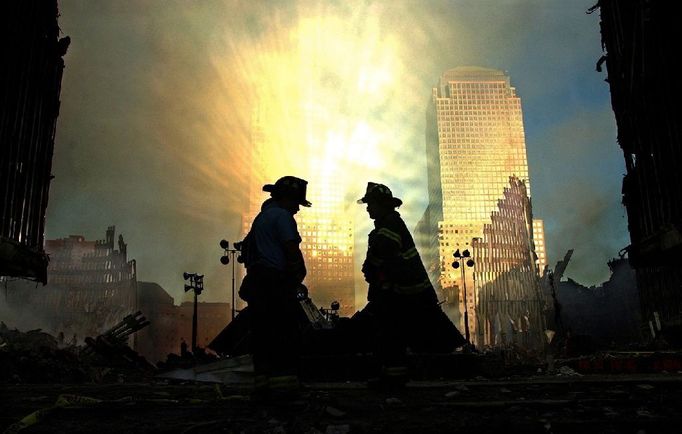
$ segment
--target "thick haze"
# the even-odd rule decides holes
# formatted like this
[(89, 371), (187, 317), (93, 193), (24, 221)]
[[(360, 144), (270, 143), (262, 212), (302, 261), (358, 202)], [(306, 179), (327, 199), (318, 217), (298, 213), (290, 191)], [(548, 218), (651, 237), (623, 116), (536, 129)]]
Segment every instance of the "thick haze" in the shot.
[[(182, 271), (206, 273), (204, 300), (228, 300), (230, 284), (230, 269), (220, 265), (219, 239), (238, 240), (242, 210), (248, 198), (249, 160), (253, 114), (258, 108), (265, 123), (264, 136), (271, 144), (273, 176), (288, 172), (311, 179), (310, 194), (316, 194), (312, 168), (338, 160), (349, 200), (361, 196), (368, 180), (387, 183), (405, 203), (400, 211), (413, 228), (426, 207), (426, 175), (424, 151), (424, 112), (432, 88), (443, 71), (458, 66), (480, 66), (506, 70), (522, 101), (535, 217), (545, 219), (549, 260), (552, 268), (569, 247), (577, 249), (566, 274), (588, 286), (608, 279), (607, 260), (628, 244), (625, 213), (620, 201), (620, 186), (624, 170), (605, 75), (594, 70), (601, 53), (598, 13), (585, 14), (594, 1), (413, 1), (359, 2), (118, 1), (61, 0), (59, 27), (73, 40), (66, 55), (46, 233), (48, 239), (80, 234), (89, 239), (103, 239), (107, 225), (115, 225), (128, 244), (129, 257), (137, 261), (139, 280), (156, 281), (182, 301)], [(356, 255), (363, 255), (369, 222), (362, 207), (356, 206)]]

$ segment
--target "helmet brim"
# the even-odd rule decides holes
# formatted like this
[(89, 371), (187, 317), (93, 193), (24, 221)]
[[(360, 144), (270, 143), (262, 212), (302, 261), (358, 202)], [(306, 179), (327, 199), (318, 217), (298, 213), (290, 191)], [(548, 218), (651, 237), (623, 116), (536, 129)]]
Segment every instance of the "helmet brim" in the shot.
[[(278, 189), (276, 185), (272, 184), (267, 184), (262, 187), (262, 190), (266, 192), (275, 193)], [(304, 198), (302, 199), (294, 198), (297, 199), (297, 204), (307, 207), (311, 207), (312, 203)]]
[(393, 197), (389, 198), (374, 198), (366, 196), (356, 201), (359, 204), (364, 204), (368, 203), (368, 201), (374, 200), (380, 202), (386, 202), (387, 199), (391, 199), (389, 204), (394, 207), (400, 207), (403, 203), (401, 199)]

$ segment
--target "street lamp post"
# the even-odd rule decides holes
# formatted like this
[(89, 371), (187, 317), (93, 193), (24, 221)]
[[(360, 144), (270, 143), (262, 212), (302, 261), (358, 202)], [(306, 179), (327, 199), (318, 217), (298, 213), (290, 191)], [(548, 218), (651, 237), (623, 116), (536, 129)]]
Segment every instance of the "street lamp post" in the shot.
[(470, 254), (468, 249), (461, 252), (458, 248), (453, 255), (455, 259), (451, 266), (455, 269), (460, 268), (461, 270), (464, 298), (464, 315), (465, 337), (468, 344), (470, 344), (470, 336), (468, 316), (468, 303), (466, 283), (465, 268), (468, 267), (473, 267), (475, 263)]
[[(223, 255), (220, 259), (220, 262), (224, 265), (228, 265), (231, 261), (232, 265), (232, 272), (231, 315), (231, 319), (234, 320), (236, 310), (235, 305), (236, 298), (235, 295), (236, 291), (235, 278), (235, 262), (243, 263), (244, 260), (241, 254), (243, 243), (243, 241), (233, 243), (233, 248), (229, 248), (229, 241), (222, 239), (219, 244), (221, 248), (224, 250)], [(236, 261), (234, 260), (236, 255)]]
[(196, 347), (197, 331), (197, 314), (198, 296), (203, 290), (203, 280), (204, 276), (196, 273), (190, 273), (184, 272), (183, 275), (184, 280), (189, 281), (188, 285), (187, 282), (184, 287), (185, 293), (193, 289), (194, 295), (194, 301), (192, 325), (192, 352), (195, 353), (197, 346)]

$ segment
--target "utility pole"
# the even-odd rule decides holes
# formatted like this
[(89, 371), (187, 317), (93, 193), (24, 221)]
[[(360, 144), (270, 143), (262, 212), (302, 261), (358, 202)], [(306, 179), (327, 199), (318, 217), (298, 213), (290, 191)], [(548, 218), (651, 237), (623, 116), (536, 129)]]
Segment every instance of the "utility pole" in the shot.
[(192, 322), (192, 340), (191, 345), (193, 355), (197, 347), (196, 343), (197, 337), (197, 316), (198, 296), (203, 290), (203, 281), (204, 275), (199, 275), (196, 273), (189, 273), (185, 272), (183, 275), (184, 280), (188, 281), (184, 287), (185, 293), (193, 289), (194, 295), (193, 317)]

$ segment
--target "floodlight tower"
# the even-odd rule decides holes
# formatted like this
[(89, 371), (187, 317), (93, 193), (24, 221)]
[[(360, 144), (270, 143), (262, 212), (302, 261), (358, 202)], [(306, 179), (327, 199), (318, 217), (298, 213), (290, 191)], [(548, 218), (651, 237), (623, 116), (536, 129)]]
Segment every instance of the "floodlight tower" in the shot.
[[(245, 262), (241, 253), (244, 241), (237, 242), (233, 242), (233, 248), (229, 248), (229, 241), (222, 239), (219, 244), (224, 251), (223, 255), (220, 259), (220, 262), (224, 265), (228, 265), (231, 261), (232, 265), (232, 290), (231, 315), (231, 319), (234, 320), (236, 310), (235, 305), (236, 300), (235, 295), (236, 290), (235, 281), (235, 262), (241, 263)], [(234, 260), (236, 255), (236, 261)]]
[(470, 336), (468, 316), (468, 304), (466, 283), (465, 270), (466, 267), (473, 267), (475, 263), (470, 254), (469, 250), (464, 250), (461, 254), (458, 248), (453, 255), (455, 259), (451, 266), (455, 269), (460, 268), (462, 277), (464, 301), (464, 315), (465, 337), (468, 344), (470, 344)]
[(203, 281), (204, 275), (199, 275), (196, 273), (190, 273), (184, 272), (183, 275), (184, 280), (188, 281), (184, 287), (185, 293), (193, 289), (194, 295), (193, 317), (192, 324), (192, 352), (195, 353), (197, 346), (196, 347), (197, 331), (197, 314), (198, 296), (203, 290)]

